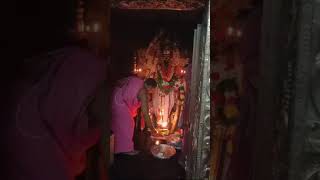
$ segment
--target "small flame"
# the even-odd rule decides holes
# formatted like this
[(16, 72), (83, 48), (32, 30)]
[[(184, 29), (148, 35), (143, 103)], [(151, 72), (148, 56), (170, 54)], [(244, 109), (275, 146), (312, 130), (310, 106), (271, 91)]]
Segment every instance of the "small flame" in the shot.
[(163, 128), (167, 127), (168, 123), (168, 122), (165, 121), (161, 123), (161, 125)]
[(187, 72), (185, 70), (181, 70), (181, 73), (184, 74)]
[(187, 72), (184, 70), (179, 71), (182, 73), (180, 74), (185, 74)]
[(136, 69), (138, 68), (134, 68), (134, 71), (135, 73), (142, 72), (142, 69), (140, 68)]
[(160, 143), (158, 139), (155, 143), (157, 145), (161, 144)]

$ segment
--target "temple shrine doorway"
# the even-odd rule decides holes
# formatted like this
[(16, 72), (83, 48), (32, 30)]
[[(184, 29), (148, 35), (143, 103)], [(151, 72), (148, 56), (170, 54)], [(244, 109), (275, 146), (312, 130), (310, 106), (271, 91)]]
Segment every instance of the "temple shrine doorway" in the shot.
[[(205, 38), (207, 34), (207, 25), (204, 21), (209, 16), (206, 16), (207, 8), (205, 3), (197, 8), (183, 10), (166, 8), (162, 9), (134, 8), (129, 8), (122, 3), (120, 7), (118, 3), (112, 8), (111, 15), (111, 62), (114, 72), (114, 81), (130, 75), (135, 75), (143, 79), (150, 78), (154, 78), (157, 82), (158, 87), (154, 93), (149, 95), (149, 114), (152, 118), (152, 123), (157, 132), (156, 134), (150, 134), (146, 135), (144, 131), (144, 121), (140, 114), (136, 117), (135, 134), (134, 138), (136, 149), (143, 151), (140, 155), (133, 157), (126, 157), (115, 155), (113, 164), (111, 170), (112, 178), (167, 179), (185, 179), (186, 175), (191, 178), (196, 173), (191, 171), (199, 162), (194, 158), (197, 154), (196, 148), (193, 142), (195, 138), (194, 134), (202, 132), (197, 130), (200, 128), (200, 120), (194, 121), (190, 117), (190, 111), (195, 112), (200, 115), (200, 109), (194, 111), (189, 105), (200, 106), (200, 102), (195, 102), (191, 103), (191, 99), (197, 101), (191, 97), (192, 92), (194, 96), (201, 95), (202, 91), (196, 92), (196, 87), (202, 87), (202, 72), (204, 57), (204, 52), (205, 46), (208, 50), (209, 45)], [(168, 158), (155, 157), (151, 149), (155, 145), (162, 145), (164, 144), (174, 148), (174, 155)], [(206, 96), (209, 91), (209, 69), (205, 71), (207, 74), (206, 87)], [(122, 174), (123, 171), (128, 171), (127, 175)], [(198, 78), (198, 83), (191, 82)], [(134, 3), (128, 6), (136, 6)], [(137, 164), (142, 165), (137, 168)], [(210, 59), (206, 59), (208, 63)]]

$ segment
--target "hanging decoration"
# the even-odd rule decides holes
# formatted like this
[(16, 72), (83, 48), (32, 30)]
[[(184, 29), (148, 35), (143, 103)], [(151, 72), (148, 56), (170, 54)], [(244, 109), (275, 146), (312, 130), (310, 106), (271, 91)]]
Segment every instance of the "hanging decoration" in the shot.
[(241, 42), (243, 33), (242, 31), (243, 25), (239, 17), (241, 11), (245, 9), (250, 9), (251, 0), (232, 0), (228, 1), (224, 0), (216, 0), (213, 9), (213, 21), (215, 25), (213, 32), (215, 46), (214, 47), (215, 56), (211, 71), (212, 87), (213, 92), (211, 97), (212, 105), (212, 130), (211, 163), (210, 179), (214, 179), (225, 180), (232, 177), (232, 173), (231, 166), (234, 162), (234, 154), (237, 144), (235, 140), (241, 113), (239, 106), (239, 99), (242, 94), (243, 78), (243, 65), (239, 57), (239, 42)]
[(206, 1), (202, 0), (161, 0), (163, 1), (155, 0), (113, 0), (112, 3), (112, 7), (116, 8), (125, 9), (164, 9), (183, 10), (192, 10), (204, 7)]

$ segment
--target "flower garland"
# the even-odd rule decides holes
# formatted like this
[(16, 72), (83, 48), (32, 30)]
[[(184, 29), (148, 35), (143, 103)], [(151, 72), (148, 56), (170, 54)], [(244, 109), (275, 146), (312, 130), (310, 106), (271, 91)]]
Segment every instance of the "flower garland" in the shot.
[(158, 73), (157, 78), (156, 80), (159, 88), (161, 92), (165, 93), (166, 95), (168, 94), (174, 89), (176, 82), (179, 79), (174, 75), (173, 75), (169, 82), (164, 80), (163, 79), (160, 72), (158, 70), (157, 75)]
[(178, 105), (182, 105), (184, 103), (185, 97), (185, 90), (186, 92), (185, 87), (186, 89), (185, 85), (185, 81), (184, 79), (180, 79), (176, 82), (175, 87), (175, 91), (177, 95), (176, 100), (177, 98), (177, 103)]

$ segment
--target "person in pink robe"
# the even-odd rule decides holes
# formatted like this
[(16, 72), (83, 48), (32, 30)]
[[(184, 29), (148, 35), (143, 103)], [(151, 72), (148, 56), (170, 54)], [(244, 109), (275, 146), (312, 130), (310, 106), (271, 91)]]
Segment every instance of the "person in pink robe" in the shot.
[(101, 125), (98, 125), (94, 128), (89, 128), (89, 124), (92, 119), (89, 115), (88, 108), (101, 88), (104, 86), (106, 78), (106, 61), (101, 59), (82, 49), (74, 47), (67, 47), (46, 54), (38, 57), (38, 60), (45, 61), (49, 64), (48, 68), (41, 77), (37, 81), (23, 84), (24, 90), (20, 87), (19, 97), (16, 101), (15, 115), (14, 121), (8, 130), (8, 141), (7, 146), (9, 154), (8, 159), (10, 162), (10, 180), (73, 180), (86, 169), (86, 152), (92, 146), (98, 143), (102, 130)]
[(118, 85), (115, 89), (113, 94), (112, 105), (112, 113), (111, 130), (113, 131), (115, 139), (114, 150), (115, 154), (122, 153), (130, 155), (135, 155), (139, 152), (134, 150), (133, 136), (135, 123), (133, 118), (137, 115), (137, 111), (141, 106), (141, 111), (147, 127), (150, 131), (155, 132), (155, 129), (153, 128), (149, 114), (148, 102), (147, 97), (148, 93), (152, 93), (157, 86), (157, 84), (155, 80), (151, 78), (146, 79), (145, 81), (135, 76), (131, 76), (121, 80)]

